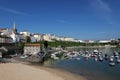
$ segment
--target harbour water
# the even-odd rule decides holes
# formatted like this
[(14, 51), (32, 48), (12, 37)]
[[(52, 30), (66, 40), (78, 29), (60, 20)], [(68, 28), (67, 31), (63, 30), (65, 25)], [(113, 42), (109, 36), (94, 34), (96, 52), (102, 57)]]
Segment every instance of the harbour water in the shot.
[[(115, 60), (115, 66), (109, 66), (109, 60), (102, 59), (104, 60), (102, 61), (95, 61), (94, 58), (90, 58), (87, 60), (86, 60), (81, 56), (80, 55), (80, 60), (75, 59), (77, 58), (67, 59), (63, 59), (55, 61), (53, 60), (50, 61), (51, 67), (52, 67), (63, 69), (68, 71), (74, 74), (81, 75), (85, 77), (89, 80), (120, 80), (120, 63), (117, 63)], [(106, 48), (96, 48), (98, 50), (103, 52), (103, 54), (106, 53), (109, 55), (112, 55), (113, 51), (115, 51), (120, 52), (120, 48), (112, 48), (108, 47)], [(78, 50), (82, 51), (86, 51), (86, 50), (90, 52), (92, 52), (95, 48), (83, 48)]]

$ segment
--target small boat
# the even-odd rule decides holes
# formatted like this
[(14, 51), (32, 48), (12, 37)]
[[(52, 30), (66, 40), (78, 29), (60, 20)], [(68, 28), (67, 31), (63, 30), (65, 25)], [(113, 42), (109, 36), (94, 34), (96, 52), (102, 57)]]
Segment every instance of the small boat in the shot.
[(79, 56), (78, 58), (77, 56), (76, 60), (80, 60)]
[(96, 55), (94, 59), (96, 62), (98, 59), (98, 57)]
[(114, 56), (118, 56), (120, 54), (116, 51), (114, 51), (113, 54)]
[(115, 66), (115, 63), (114, 62), (110, 62), (109, 65), (111, 66)]
[(102, 56), (99, 56), (99, 61), (103, 61), (103, 60)]
[(93, 52), (96, 56), (98, 54), (98, 50), (94, 50)]
[(60, 58), (58, 57), (54, 57), (54, 60), (58, 60)]
[(115, 56), (116, 59), (120, 58), (118, 57), (120, 56)]
[(118, 57), (117, 62), (118, 63), (120, 63), (120, 59)]
[(113, 62), (114, 60), (114, 56), (111, 56), (110, 58), (110, 62)]

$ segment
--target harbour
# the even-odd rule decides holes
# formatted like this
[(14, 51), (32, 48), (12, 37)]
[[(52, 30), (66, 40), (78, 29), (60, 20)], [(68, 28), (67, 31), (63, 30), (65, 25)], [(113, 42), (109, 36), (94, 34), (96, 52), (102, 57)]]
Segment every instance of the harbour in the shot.
[[(47, 63), (51, 64), (50, 67), (55, 68), (62, 69), (70, 72), (77, 75), (81, 75), (88, 79), (89, 80), (119, 80), (120, 78), (119, 73), (120, 75), (120, 63), (118, 63), (116, 58), (114, 56), (114, 61), (112, 61), (116, 64), (114, 65), (110, 65), (110, 57), (113, 56), (114, 51), (117, 51), (119, 54), (120, 48), (114, 48), (109, 47), (105, 48), (101, 48), (101, 49), (99, 48), (99, 52), (100, 50), (103, 54), (101, 55), (105, 55), (107, 53), (109, 57), (107, 61), (104, 57), (102, 61), (98, 60), (100, 59), (95, 60), (95, 57), (91, 57), (87, 59), (81, 55), (79, 57), (67, 58), (62, 58), (58, 60), (49, 60), (49, 62)], [(98, 48), (82, 48), (78, 50), (82, 52), (83, 52), (87, 51), (91, 53), (92, 52), (96, 49), (98, 49)], [(118, 56), (120, 57), (120, 53)]]

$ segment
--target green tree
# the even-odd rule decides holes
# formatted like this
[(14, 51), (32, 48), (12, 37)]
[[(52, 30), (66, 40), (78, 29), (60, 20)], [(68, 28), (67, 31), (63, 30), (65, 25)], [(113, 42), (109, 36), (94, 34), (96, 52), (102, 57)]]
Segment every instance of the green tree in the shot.
[(26, 42), (29, 43), (31, 42), (31, 39), (28, 35), (26, 38)]
[(47, 48), (48, 48), (48, 41), (44, 41), (44, 47)]

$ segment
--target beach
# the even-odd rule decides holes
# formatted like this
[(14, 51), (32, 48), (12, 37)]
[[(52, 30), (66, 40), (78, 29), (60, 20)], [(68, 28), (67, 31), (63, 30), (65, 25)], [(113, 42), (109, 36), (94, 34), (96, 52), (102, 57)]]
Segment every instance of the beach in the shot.
[(68, 72), (55, 69), (46, 68), (42, 67), (40, 67), (33, 65), (33, 66), (21, 63), (5, 63), (0, 64), (0, 80), (84, 80), (86, 79), (81, 76), (77, 76), (77, 77), (71, 73)]

